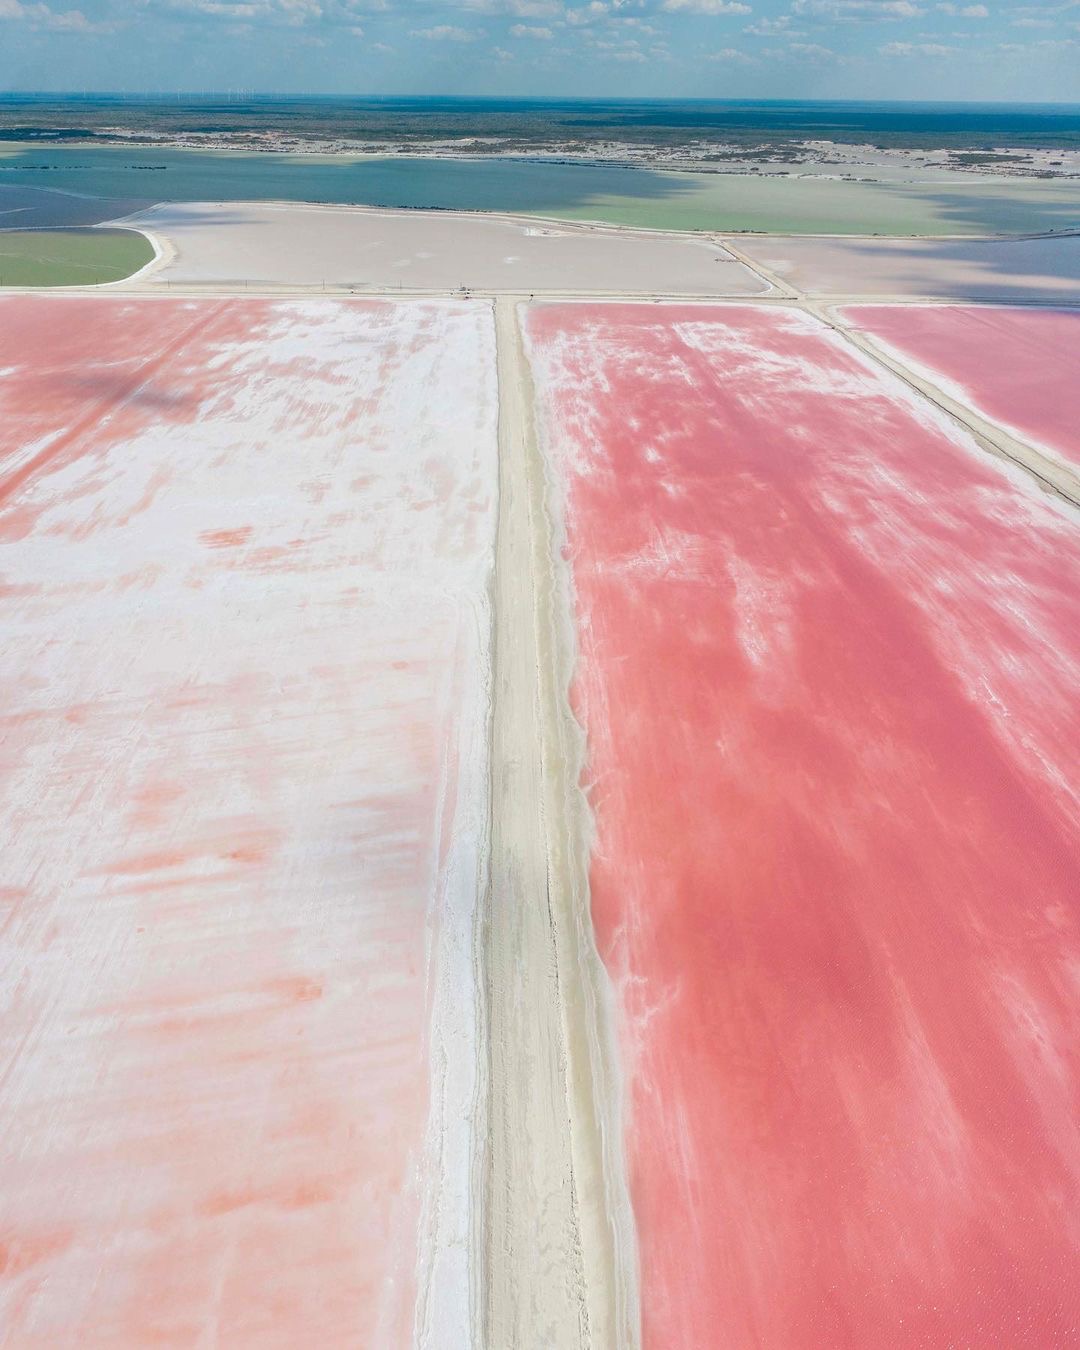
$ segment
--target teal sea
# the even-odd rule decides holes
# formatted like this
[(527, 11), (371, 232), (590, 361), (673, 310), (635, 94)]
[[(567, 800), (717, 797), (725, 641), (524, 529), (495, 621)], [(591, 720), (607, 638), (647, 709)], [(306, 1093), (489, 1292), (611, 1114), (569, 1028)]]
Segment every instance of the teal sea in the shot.
[(585, 146), (600, 140), (619, 140), (661, 147), (692, 139), (715, 139), (731, 146), (778, 146), (809, 138), (901, 148), (983, 148), (1002, 143), (1025, 148), (1080, 148), (1080, 105), (1049, 105), (719, 100), (573, 100), (430, 98), (312, 98), (192, 96), (155, 97), (0, 94), (0, 138), (24, 141), (139, 134), (253, 134), (282, 131), (300, 136), (400, 141), (482, 137), (504, 150), (557, 141)]

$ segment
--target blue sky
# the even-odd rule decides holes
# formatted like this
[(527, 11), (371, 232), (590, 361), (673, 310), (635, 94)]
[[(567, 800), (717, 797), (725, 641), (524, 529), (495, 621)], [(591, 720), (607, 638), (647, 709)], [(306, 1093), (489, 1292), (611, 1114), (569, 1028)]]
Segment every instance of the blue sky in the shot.
[(1008, 4), (962, 0), (74, 0), (0, 0), (0, 88), (7, 90), (219, 91), (236, 88), (283, 92), (814, 98), (985, 99), (1080, 102), (1080, 1)]

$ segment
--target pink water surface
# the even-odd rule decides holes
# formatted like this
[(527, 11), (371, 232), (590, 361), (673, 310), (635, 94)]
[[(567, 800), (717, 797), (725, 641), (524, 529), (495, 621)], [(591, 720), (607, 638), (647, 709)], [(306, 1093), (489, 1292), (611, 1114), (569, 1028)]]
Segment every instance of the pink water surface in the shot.
[[(17, 1347), (396, 1346), (411, 1342), (421, 1261), (420, 1208), (441, 1192), (427, 1161), (432, 968), (446, 855), (461, 802), (475, 791), (460, 770), (459, 728), (479, 696), (466, 661), (494, 518), (494, 458), (482, 337), (490, 321), (463, 306), (17, 297), (0, 301), (0, 816), (4, 840), (0, 887), (5, 1003), (0, 1039), (0, 1341)], [(448, 432), (442, 407), (452, 390), (459, 422)]]
[(638, 1229), (644, 1345), (650, 1350), (709, 1347), (1044, 1347), (1069, 1343), (1080, 1314), (1078, 1081), (1080, 632), (1080, 538), (1076, 521), (996, 465), (806, 315), (774, 308), (552, 305), (529, 310), (527, 328), (544, 434), (563, 505), (580, 645), (572, 696), (588, 740), (586, 783), (597, 826), (590, 878), (597, 943), (615, 988), (630, 1192)]
[(1072, 464), (1080, 465), (1080, 310), (1066, 310), (945, 305), (939, 306), (854, 306), (842, 312), (855, 327), (883, 341), (900, 354), (955, 385), (964, 400), (991, 419), (1048, 448)]

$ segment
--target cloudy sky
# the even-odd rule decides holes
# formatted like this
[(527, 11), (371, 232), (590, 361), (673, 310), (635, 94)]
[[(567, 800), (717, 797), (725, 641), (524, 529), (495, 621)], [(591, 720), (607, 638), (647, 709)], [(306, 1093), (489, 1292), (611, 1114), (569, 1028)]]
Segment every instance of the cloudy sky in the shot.
[(233, 89), (279, 92), (481, 94), (801, 98), (1002, 99), (1080, 102), (1080, 0), (1049, 4), (954, 0), (73, 0), (0, 0), (0, 88), (9, 90), (218, 91)]

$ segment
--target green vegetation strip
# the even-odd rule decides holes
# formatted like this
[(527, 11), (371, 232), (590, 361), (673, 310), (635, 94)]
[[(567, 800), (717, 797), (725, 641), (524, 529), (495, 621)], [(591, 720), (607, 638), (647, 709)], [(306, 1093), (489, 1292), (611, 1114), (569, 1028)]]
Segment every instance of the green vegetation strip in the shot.
[(0, 286), (45, 287), (100, 284), (126, 279), (152, 260), (154, 252), (148, 239), (137, 231), (96, 229), (15, 230), (0, 231)]

